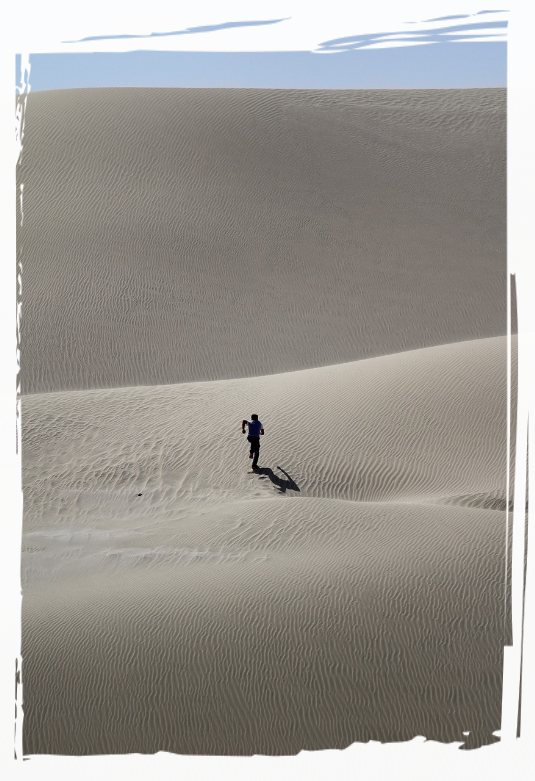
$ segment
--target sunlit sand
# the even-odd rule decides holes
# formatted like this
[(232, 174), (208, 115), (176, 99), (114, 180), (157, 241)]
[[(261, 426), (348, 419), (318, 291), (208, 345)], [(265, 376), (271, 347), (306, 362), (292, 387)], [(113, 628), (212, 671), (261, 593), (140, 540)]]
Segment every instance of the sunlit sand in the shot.
[[(534, 90), (324, 92), (318, 91), (104, 89), (38, 93), (0, 99), (2, 151), (0, 296), (2, 481), (0, 590), (2, 696), (0, 777), (8, 779), (482, 779), (532, 779), (535, 762), (535, 587), (535, 361), (533, 248), (535, 244)], [(256, 411), (264, 425), (258, 474), (252, 473), (240, 421)]]

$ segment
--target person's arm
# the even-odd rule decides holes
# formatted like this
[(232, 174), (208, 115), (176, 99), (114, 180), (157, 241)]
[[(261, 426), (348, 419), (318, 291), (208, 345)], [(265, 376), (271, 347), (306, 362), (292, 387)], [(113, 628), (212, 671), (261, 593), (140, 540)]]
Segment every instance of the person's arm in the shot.
[(261, 428), (260, 433), (260, 435), (264, 435), (264, 428)]
[(245, 426), (247, 422), (247, 420), (242, 420), (242, 433), (245, 433)]

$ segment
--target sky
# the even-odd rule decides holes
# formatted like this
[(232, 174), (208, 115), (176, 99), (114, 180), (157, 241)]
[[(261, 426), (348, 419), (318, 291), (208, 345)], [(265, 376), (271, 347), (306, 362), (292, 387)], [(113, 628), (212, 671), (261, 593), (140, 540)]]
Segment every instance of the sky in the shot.
[(0, 95), (75, 87), (133, 86), (178, 87), (245, 87), (349, 89), (535, 86), (535, 0), (323, 0), (249, 0), (20, 0), (3, 0), (0, 18)]

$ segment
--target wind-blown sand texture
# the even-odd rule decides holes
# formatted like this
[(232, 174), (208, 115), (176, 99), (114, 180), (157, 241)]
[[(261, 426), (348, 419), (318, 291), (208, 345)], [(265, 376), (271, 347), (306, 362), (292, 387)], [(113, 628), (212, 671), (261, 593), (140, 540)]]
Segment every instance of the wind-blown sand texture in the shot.
[[(474, 747), (491, 742), (500, 725), (503, 648), (505, 638), (506, 386), (503, 90), (343, 93), (232, 90), (87, 90), (29, 96), (24, 156), (23, 337), (22, 349), (23, 589), (22, 638), (25, 754), (89, 754), (169, 751), (204, 754), (291, 754), (371, 740), (398, 741), (420, 736)], [(240, 421), (257, 411), (265, 427), (258, 474), (251, 473)]]
[(506, 330), (506, 90), (325, 91), (271, 90), (79, 89), (28, 95), (23, 157), (19, 175), (24, 185), (24, 222), (19, 237), (23, 262), (23, 296), (21, 384), (22, 393), (175, 383), (265, 375), (344, 362), (435, 345), (505, 334)]

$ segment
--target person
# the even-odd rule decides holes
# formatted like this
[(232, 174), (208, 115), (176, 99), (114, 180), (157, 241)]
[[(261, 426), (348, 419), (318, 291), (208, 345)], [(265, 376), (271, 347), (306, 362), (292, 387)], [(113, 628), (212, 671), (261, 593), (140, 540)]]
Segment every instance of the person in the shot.
[(249, 458), (253, 458), (252, 468), (255, 472), (258, 468), (258, 463), (260, 444), (260, 436), (265, 434), (263, 424), (259, 420), (257, 414), (251, 414), (251, 420), (242, 420), (242, 433), (245, 433), (245, 426), (248, 425), (248, 434), (247, 439), (250, 444), (250, 451)]

